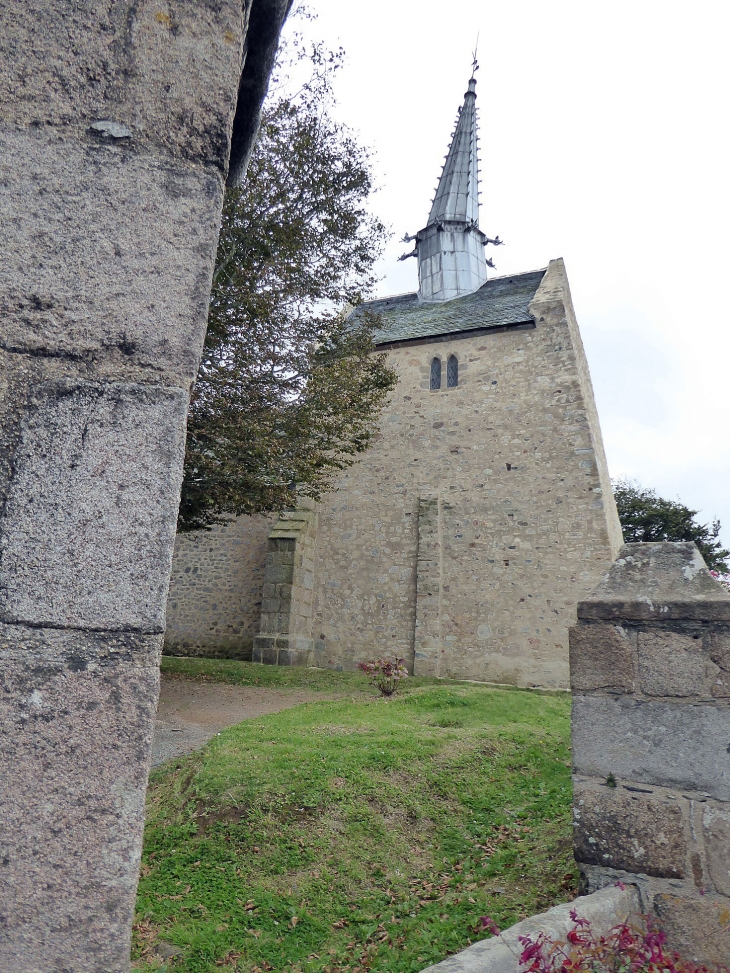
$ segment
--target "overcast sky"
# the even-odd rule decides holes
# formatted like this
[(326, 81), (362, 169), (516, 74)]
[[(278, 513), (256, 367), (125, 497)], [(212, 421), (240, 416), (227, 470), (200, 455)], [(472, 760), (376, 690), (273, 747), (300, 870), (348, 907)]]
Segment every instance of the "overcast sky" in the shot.
[(373, 207), (395, 232), (382, 265), (381, 295), (417, 289), (416, 260), (396, 261), (410, 247), (397, 241), (423, 227), (470, 70), (472, 48), (479, 33), (477, 103), (480, 113), (482, 198), (480, 228), (507, 245), (491, 252), (499, 276), (544, 267), (551, 258), (564, 257), (593, 380), (611, 476), (627, 475), (722, 522), (724, 543), (730, 547), (730, 444), (727, 415), (729, 338), (726, 290), (730, 252), (730, 145), (727, 132), (730, 115), (730, 4), (725, 0), (629, 0), (449, 0), (369, 0), (367, 4), (328, 0), (309, 0), (319, 16), (308, 32), (346, 50), (347, 62), (336, 83), (340, 115), (374, 151), (378, 191)]

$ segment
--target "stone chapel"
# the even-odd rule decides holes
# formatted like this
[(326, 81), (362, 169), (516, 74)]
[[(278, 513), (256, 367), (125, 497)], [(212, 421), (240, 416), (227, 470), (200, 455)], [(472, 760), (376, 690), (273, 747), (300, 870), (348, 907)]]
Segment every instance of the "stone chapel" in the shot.
[(399, 374), (399, 383), (382, 415), (378, 441), (320, 502), (274, 516), (241, 517), (223, 526), (177, 537), (167, 612), (166, 652), (173, 654), (227, 656), (267, 663), (353, 669), (361, 659), (402, 656), (414, 674), (472, 679), (525, 686), (568, 686), (568, 629), (576, 620), (576, 604), (596, 587), (622, 542), (587, 364), (562, 260), (552, 260), (546, 269), (488, 279), (485, 247), (494, 243), (479, 229), (476, 81), (470, 79), (426, 225), (413, 239), (419, 272), (419, 291), (369, 302), (383, 323), (375, 339)]

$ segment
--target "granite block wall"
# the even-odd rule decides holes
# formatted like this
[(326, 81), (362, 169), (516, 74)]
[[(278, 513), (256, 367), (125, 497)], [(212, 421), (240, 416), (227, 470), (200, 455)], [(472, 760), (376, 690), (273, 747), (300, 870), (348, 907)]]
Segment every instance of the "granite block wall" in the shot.
[[(263, 93), (268, 77), (267, 63), (285, 12), (276, 0), (254, 0), (269, 29), (266, 45), (250, 34), (250, 3), (239, 0), (27, 0), (0, 6), (0, 495), (0, 970), (18, 972), (122, 973), (127, 970), (142, 835), (144, 802), (159, 678), (158, 670), (182, 469), (188, 397), (202, 350), (222, 203), (242, 78)], [(245, 76), (258, 63), (258, 77)], [(255, 127), (258, 104), (248, 120)]]
[(597, 590), (578, 606), (578, 623), (570, 632), (571, 681), (573, 692), (574, 832), (575, 854), (589, 892), (620, 881), (638, 886), (644, 911), (655, 916), (676, 949), (693, 961), (720, 965), (730, 956), (730, 595), (710, 576), (694, 544), (627, 544)]
[(215, 526), (209, 530), (180, 534), (176, 537), (167, 609), (167, 622), (163, 652), (170, 655), (234, 658), (250, 662), (254, 637), (260, 629), (266, 556), (269, 534), (276, 521), (276, 516), (240, 516), (226, 524)]

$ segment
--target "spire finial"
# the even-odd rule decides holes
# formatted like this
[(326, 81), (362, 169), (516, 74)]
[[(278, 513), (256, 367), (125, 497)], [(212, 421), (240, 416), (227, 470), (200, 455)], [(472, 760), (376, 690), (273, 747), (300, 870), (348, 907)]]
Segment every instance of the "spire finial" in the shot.
[(479, 33), (478, 31), (473, 53), (472, 68), (472, 78), (475, 74), (479, 69), (479, 65), (477, 59), (478, 42), (479, 38)]

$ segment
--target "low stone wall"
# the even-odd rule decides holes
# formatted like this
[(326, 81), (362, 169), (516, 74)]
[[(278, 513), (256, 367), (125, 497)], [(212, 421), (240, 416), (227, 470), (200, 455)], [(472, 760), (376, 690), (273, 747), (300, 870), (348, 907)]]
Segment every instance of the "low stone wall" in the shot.
[(709, 964), (727, 963), (730, 952), (730, 596), (712, 579), (694, 544), (627, 544), (595, 593), (578, 606), (578, 624), (570, 631), (570, 657), (573, 698), (574, 823), (575, 851), (586, 889), (592, 891), (620, 880), (637, 885), (643, 911), (655, 916), (673, 948), (689, 960)]
[(180, 534), (176, 536), (168, 601), (164, 654), (251, 660), (253, 640), (260, 627), (266, 557), (268, 537), (277, 516), (240, 516), (209, 530)]
[(579, 917), (589, 920), (594, 931), (599, 934), (605, 934), (637, 912), (639, 908), (639, 898), (635, 889), (629, 886), (623, 889), (612, 887), (580, 898), (523, 921), (502, 932), (499, 936), (481, 941), (435, 965), (430, 966), (422, 973), (518, 973), (522, 968), (519, 963), (519, 956), (524, 947), (520, 944), (519, 937), (526, 936), (536, 939), (541, 932), (556, 941), (565, 941), (567, 934), (574, 926), (569, 914), (574, 908)]

